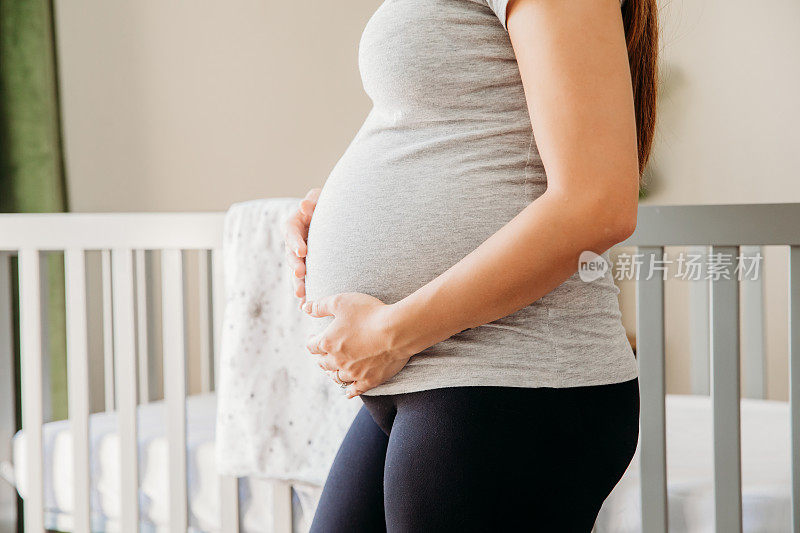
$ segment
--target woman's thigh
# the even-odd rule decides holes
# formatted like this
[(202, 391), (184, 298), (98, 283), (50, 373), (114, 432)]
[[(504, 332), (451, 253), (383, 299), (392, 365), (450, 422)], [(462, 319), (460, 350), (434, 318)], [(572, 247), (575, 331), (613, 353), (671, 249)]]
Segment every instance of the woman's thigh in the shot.
[(566, 389), (518, 389), (499, 387), (466, 387), (439, 389), (396, 396), (396, 415), (391, 427), (384, 471), (384, 506), (388, 531), (477, 531), (498, 530), (531, 531), (590, 531), (600, 507), (627, 467), (635, 449), (638, 432), (638, 385), (635, 380), (624, 384)]
[(383, 475), (388, 437), (375, 423), (363, 406), (356, 416), (341, 445), (329, 472), (310, 530), (317, 533), (355, 532), (385, 532), (385, 522), (383, 506)]

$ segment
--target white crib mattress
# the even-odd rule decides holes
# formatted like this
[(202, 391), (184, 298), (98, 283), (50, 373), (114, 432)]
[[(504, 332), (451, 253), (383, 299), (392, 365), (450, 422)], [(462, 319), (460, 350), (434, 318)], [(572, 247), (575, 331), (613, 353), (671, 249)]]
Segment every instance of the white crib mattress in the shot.
[[(790, 437), (788, 403), (759, 400), (742, 400), (742, 425), (743, 515), (745, 532), (774, 533), (790, 530)], [(713, 532), (713, 456), (710, 400), (704, 396), (671, 396), (666, 399), (667, 426), (669, 514), (671, 532)], [(187, 401), (187, 429), (190, 524), (195, 531), (219, 531), (219, 486), (214, 460), (215, 396), (209, 394), (190, 397)], [(140, 407), (138, 415), (142, 522), (146, 529), (166, 530), (168, 515), (167, 473), (168, 469), (163, 403), (156, 402)], [(90, 423), (93, 529), (108, 531), (117, 529), (119, 512), (119, 454), (115, 414), (93, 414)], [(71, 530), (72, 490), (71, 440), (67, 421), (44, 424), (45, 503), (47, 510), (47, 527)], [(597, 532), (641, 532), (638, 451), (625, 475), (606, 502), (598, 519)], [(264, 524), (271, 523), (266, 514), (268, 506), (257, 502), (268, 502), (270, 485), (260, 480), (245, 480), (240, 489), (243, 530), (263, 532)], [(24, 436), (19, 432), (14, 439), (15, 474), (21, 496), (25, 495), (25, 475)], [(299, 502), (295, 500), (296, 516), (300, 517)]]
[[(743, 399), (741, 405), (743, 531), (747, 533), (783, 533), (791, 530), (791, 463), (790, 422), (788, 402)], [(712, 415), (710, 398), (706, 396), (669, 395), (666, 400), (666, 421), (669, 530), (675, 533), (714, 532)], [(597, 532), (640, 532), (639, 449), (625, 475), (606, 501), (597, 522)]]
[[(191, 396), (187, 400), (187, 463), (190, 527), (195, 531), (220, 531), (219, 492), (219, 478), (215, 469), (214, 436), (216, 413), (216, 398), (213, 394)], [(165, 413), (163, 401), (139, 406), (138, 413), (140, 512), (143, 531), (167, 531), (169, 509), (167, 441), (165, 437)], [(112, 413), (96, 413), (90, 417), (90, 463), (93, 530), (118, 531), (120, 474), (119, 446), (116, 415)], [(67, 531), (72, 530), (72, 443), (68, 420), (44, 424), (43, 430), (45, 506), (46, 528)], [(265, 531), (265, 524), (271, 523), (267, 514), (269, 506), (249, 503), (270, 501), (271, 485), (263, 480), (247, 479), (240, 484), (240, 504), (242, 512), (242, 529), (251, 532)], [(20, 496), (25, 497), (27, 473), (23, 432), (18, 432), (13, 439), (14, 476)]]

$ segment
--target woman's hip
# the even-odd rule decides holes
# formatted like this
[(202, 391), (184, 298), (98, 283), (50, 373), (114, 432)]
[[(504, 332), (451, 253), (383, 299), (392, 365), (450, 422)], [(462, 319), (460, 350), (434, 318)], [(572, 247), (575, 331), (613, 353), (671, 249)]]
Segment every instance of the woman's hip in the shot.
[(562, 389), (491, 387), (464, 387), (444, 388), (390, 396), (362, 397), (369, 413), (388, 437), (384, 475), (386, 516), (400, 524), (395, 530), (412, 530), (420, 524), (438, 520), (466, 531), (477, 524), (506, 522), (511, 529), (528, 524), (547, 524), (565, 531), (588, 531), (605, 499), (624, 473), (634, 453), (637, 441), (639, 400), (637, 379), (624, 383)]

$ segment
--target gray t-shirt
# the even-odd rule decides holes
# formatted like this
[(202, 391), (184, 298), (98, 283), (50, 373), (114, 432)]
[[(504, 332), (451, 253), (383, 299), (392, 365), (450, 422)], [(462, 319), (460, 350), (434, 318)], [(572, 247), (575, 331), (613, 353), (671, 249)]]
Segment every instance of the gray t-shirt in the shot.
[[(368, 293), (387, 303), (398, 301), (444, 272), (487, 239), (544, 192), (548, 181), (534, 139), (517, 62), (504, 25), (506, 0), (386, 0), (368, 22), (359, 45), (359, 63), (364, 88), (374, 104), (365, 122), (325, 182), (309, 231), (306, 284), (308, 299), (349, 291)], [(402, 372), (366, 394), (391, 394), (454, 386), (568, 387), (622, 382), (637, 377), (637, 366), (621, 322), (616, 287), (610, 273), (588, 284), (576, 274), (534, 303), (502, 319), (461, 332), (413, 356)], [(320, 318), (320, 331), (333, 319)]]

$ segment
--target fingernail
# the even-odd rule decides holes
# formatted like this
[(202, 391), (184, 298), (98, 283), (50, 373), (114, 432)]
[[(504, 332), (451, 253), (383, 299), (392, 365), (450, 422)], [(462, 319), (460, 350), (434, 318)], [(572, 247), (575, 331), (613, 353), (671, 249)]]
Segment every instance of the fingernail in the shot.
[(304, 311), (308, 313), (311, 311), (311, 303), (309, 300), (302, 305), (303, 312)]

